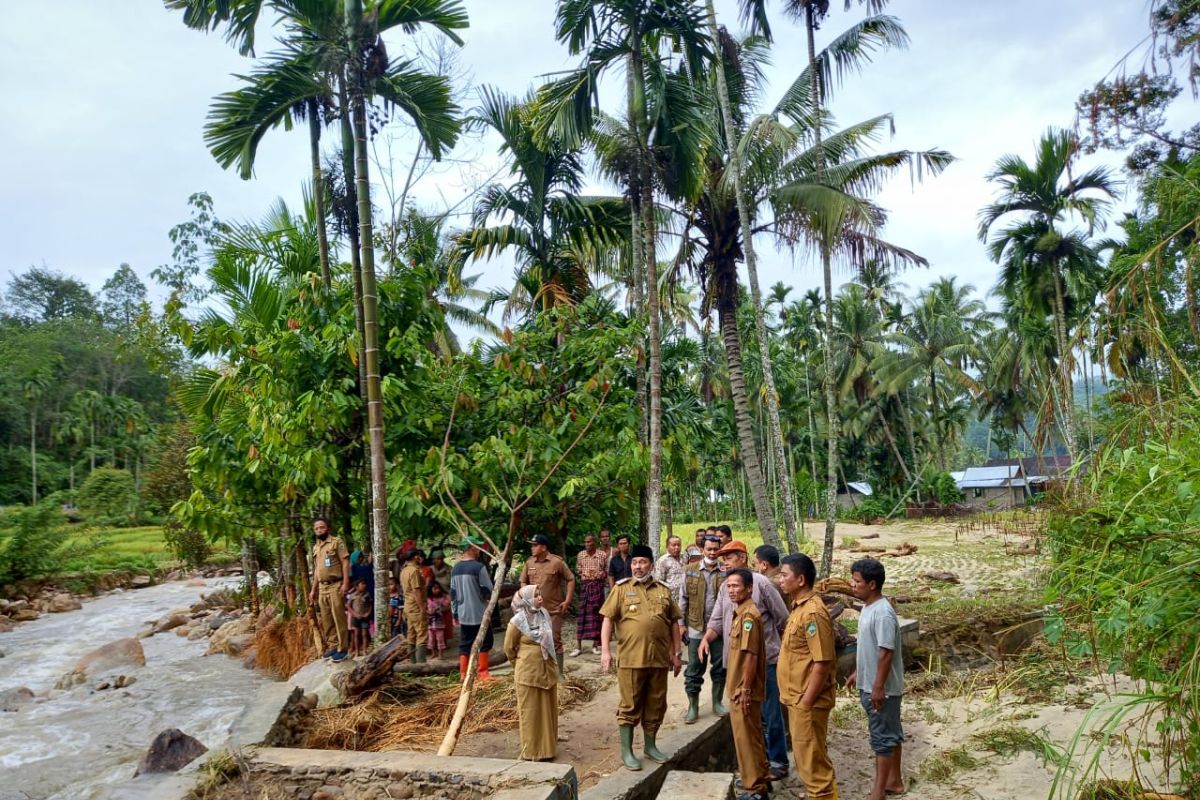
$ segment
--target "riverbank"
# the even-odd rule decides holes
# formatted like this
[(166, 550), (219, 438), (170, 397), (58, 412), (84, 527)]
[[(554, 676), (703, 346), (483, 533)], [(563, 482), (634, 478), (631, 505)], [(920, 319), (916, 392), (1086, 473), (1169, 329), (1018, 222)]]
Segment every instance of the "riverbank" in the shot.
[[(202, 601), (203, 596), (239, 583), (228, 576), (166, 582), (134, 590), (111, 590), (82, 603), (82, 609), (45, 615), (0, 634), (0, 691), (24, 686), (33, 694), (32, 700), (13, 713), (3, 713), (0, 729), (0, 770), (5, 775), (4, 790), (20, 800), (86, 800), (121, 796), (118, 787), (132, 779), (135, 767), (156, 735), (167, 728), (178, 728), (214, 750), (226, 747), (231, 726), (264, 685), (273, 683), (269, 677), (243, 667), (242, 661), (218, 655), (205, 657), (211, 643), (206, 635), (177, 635), (183, 624), (150, 636), (146, 634), (174, 610), (179, 613)], [(97, 674), (68, 689), (56, 689), (64, 675), (74, 672), (82, 655), (104, 644), (127, 638), (140, 642), (145, 666), (121, 666), (120, 673), (135, 680), (120, 688), (97, 689), (105, 676)]]

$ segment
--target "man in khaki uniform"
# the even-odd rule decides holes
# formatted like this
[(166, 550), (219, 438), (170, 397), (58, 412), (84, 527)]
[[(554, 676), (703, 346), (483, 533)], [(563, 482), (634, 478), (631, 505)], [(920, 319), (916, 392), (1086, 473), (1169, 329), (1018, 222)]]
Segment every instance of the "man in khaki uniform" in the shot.
[(781, 703), (786, 707), (796, 766), (810, 800), (836, 800), (838, 794), (834, 769), (827, 750), (828, 721), (836, 700), (836, 657), (832, 621), (821, 597), (814, 592), (816, 566), (806, 554), (794, 554), (783, 558), (780, 584), (791, 600), (791, 611), (783, 635), (777, 673)]
[(428, 625), (426, 604), (427, 590), (421, 571), (423, 557), (420, 550), (412, 550), (400, 556), (406, 562), (400, 574), (400, 588), (403, 594), (403, 608), (408, 629), (408, 640), (412, 654), (412, 664), (425, 663), (427, 651), (427, 629)]
[(752, 573), (746, 568), (735, 568), (728, 573), (724, 584), (730, 600), (735, 606), (732, 625), (728, 633), (727, 692), (730, 720), (743, 792), (737, 800), (766, 800), (770, 787), (770, 767), (766, 752), (762, 721), (762, 704), (766, 694), (766, 650), (762, 615), (751, 599)]
[(312, 525), (316, 538), (312, 553), (313, 573), (309, 601), (318, 608), (322, 636), (326, 649), (323, 656), (340, 662), (346, 658), (349, 644), (345, 597), (350, 587), (350, 569), (347, 549), (339, 537), (331, 536), (328, 520), (319, 516)]
[(678, 677), (681, 667), (680, 653), (681, 639), (678, 624), (680, 611), (670, 590), (652, 577), (653, 553), (649, 547), (637, 544), (631, 551), (631, 577), (616, 582), (600, 612), (603, 617), (601, 636), (601, 669), (607, 673), (612, 664), (611, 642), (615, 626), (620, 643), (620, 662), (617, 669), (620, 700), (617, 715), (621, 741), (622, 761), (628, 770), (641, 770), (643, 765), (633, 752), (633, 732), (636, 725), (641, 724), (644, 736), (643, 754), (653, 761), (664, 763), (669, 759), (656, 747), (656, 734), (666, 716), (668, 668)]
[(575, 590), (575, 575), (561, 558), (549, 552), (549, 538), (541, 533), (531, 539), (531, 558), (526, 561), (519, 578), (520, 586), (535, 585), (540, 590), (543, 600), (543, 606), (550, 614), (556, 654), (560, 676), (564, 675), (564, 651), (561, 633), (565, 614), (573, 601)]

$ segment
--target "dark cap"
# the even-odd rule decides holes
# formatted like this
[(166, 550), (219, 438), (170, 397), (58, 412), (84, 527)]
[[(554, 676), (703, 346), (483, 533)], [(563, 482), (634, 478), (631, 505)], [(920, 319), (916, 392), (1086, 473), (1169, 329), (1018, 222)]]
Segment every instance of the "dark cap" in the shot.
[(645, 558), (653, 561), (654, 557), (652, 549), (648, 546), (639, 544), (632, 547), (630, 552), (631, 558)]
[(529, 540), (529, 544), (536, 545), (550, 546), (550, 540), (545, 534), (536, 534)]

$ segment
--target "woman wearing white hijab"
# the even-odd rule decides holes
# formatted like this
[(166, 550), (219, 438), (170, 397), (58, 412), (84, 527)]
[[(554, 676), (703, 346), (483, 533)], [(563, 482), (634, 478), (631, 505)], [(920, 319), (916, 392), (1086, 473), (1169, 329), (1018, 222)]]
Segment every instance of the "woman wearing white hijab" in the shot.
[(545, 761), (555, 758), (557, 747), (558, 717), (558, 672), (551, 617), (542, 606), (542, 596), (535, 585), (523, 586), (514, 596), (512, 603), (513, 615), (506, 632), (504, 650), (512, 664), (516, 689), (521, 748), (519, 759)]

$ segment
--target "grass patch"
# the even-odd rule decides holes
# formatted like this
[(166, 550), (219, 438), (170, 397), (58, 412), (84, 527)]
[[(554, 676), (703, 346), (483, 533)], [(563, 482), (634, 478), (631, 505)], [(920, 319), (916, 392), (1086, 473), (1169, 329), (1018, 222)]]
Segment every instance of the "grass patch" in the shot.
[(196, 785), (188, 795), (186, 800), (206, 800), (220, 796), (221, 789), (229, 782), (242, 775), (242, 765), (239, 759), (232, 753), (228, 751), (222, 751), (211, 756), (201, 765), (198, 771), (200, 776)]
[(982, 762), (963, 746), (937, 753), (922, 761), (917, 772), (918, 779), (923, 782), (938, 783), (945, 783), (950, 781), (958, 772), (971, 770), (980, 767)]
[(971, 735), (971, 740), (983, 749), (1005, 756), (1014, 755), (1021, 752), (1030, 752), (1045, 766), (1061, 766), (1067, 762), (1067, 757), (1065, 752), (1043, 735), (1014, 724), (1007, 724)]
[(102, 572), (122, 570), (138, 571), (156, 569), (174, 560), (173, 555), (167, 550), (161, 526), (143, 526), (130, 528), (114, 528), (82, 529), (72, 535), (71, 541), (85, 544), (90, 540), (95, 546), (86, 553), (64, 561), (61, 572)]
[(904, 616), (920, 620), (923, 635), (950, 631), (962, 627), (977, 628), (981, 620), (986, 620), (990, 628), (999, 629), (1022, 621), (1027, 614), (1045, 606), (1040, 593), (1031, 591), (996, 592), (974, 598), (950, 597), (915, 601), (904, 605)]
[(851, 726), (866, 729), (867, 719), (866, 713), (858, 699), (845, 702), (839, 702), (831, 712), (831, 723), (836, 727), (847, 727)]

